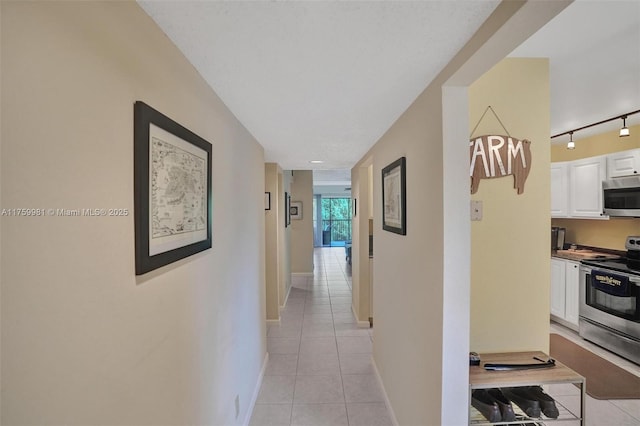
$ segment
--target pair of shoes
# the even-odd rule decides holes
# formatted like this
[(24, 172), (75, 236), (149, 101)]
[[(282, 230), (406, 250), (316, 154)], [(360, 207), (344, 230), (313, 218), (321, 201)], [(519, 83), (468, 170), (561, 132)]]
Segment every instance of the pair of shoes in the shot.
[(542, 411), (544, 415), (550, 418), (558, 418), (559, 414), (559, 411), (557, 407), (553, 398), (544, 392), (540, 386), (530, 386), (528, 389), (528, 394), (539, 402)]
[(528, 392), (528, 387), (515, 387), (513, 388), (503, 388), (502, 390), (505, 396), (521, 408), (527, 416), (534, 418), (539, 418), (541, 414), (540, 402)]
[(472, 405), (486, 417), (490, 422), (511, 421), (515, 421), (515, 414), (512, 406), (510, 402), (502, 393), (500, 389), (495, 388), (491, 389), (481, 389), (475, 390), (472, 394)]

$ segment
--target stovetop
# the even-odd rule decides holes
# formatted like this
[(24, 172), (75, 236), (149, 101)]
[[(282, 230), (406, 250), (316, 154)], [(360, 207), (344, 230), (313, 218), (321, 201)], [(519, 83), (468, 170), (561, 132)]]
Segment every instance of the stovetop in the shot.
[(631, 275), (640, 277), (640, 270), (630, 268), (626, 263), (624, 259), (619, 259), (615, 260), (602, 260), (598, 261), (592, 260), (582, 260), (581, 263), (586, 265), (603, 269), (607, 269), (628, 274)]

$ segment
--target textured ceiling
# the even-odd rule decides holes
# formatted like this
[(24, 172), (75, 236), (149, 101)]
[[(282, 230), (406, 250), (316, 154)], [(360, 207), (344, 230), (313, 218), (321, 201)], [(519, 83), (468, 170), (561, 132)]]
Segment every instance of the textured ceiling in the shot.
[[(523, 57), (548, 57), (550, 65), (551, 107), (551, 135), (562, 133), (629, 112), (640, 109), (640, 0), (610, 1), (577, 0), (569, 6), (513, 52), (510, 56)], [(574, 140), (611, 130), (618, 129), (622, 126), (622, 119), (611, 123), (575, 133)], [(627, 119), (627, 125), (640, 124), (640, 113)], [(558, 143), (567, 143), (568, 135), (553, 140)]]
[[(497, 0), (475, 1), (446, 1), (370, 2), (225, 2), (203, 1), (138, 1), (143, 8), (184, 54), (234, 114), (265, 148), (266, 161), (277, 162), (285, 169), (351, 168), (382, 135), (476, 31), (498, 4)], [(311, 165), (309, 160), (324, 160), (322, 165)]]
[[(499, 1), (418, 1), (396, 2), (375, 1), (355, 2), (231, 2), (170, 0), (138, 2), (185, 55), (236, 116), (264, 147), (267, 161), (278, 162), (284, 169), (349, 169), (391, 125), (471, 36), (497, 5)], [(551, 134), (560, 133), (640, 108), (640, 0), (577, 0), (513, 52), (512, 57), (550, 57), (551, 103)], [(574, 139), (619, 128), (621, 120), (576, 133)], [(628, 119), (628, 124), (640, 124), (640, 113)], [(324, 164), (310, 164), (309, 160), (324, 160)], [(559, 143), (567, 142), (563, 137), (554, 140)]]

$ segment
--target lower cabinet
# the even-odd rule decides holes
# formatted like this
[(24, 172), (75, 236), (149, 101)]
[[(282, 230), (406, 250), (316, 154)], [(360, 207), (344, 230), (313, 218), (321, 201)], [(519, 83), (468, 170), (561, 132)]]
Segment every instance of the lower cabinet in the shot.
[(579, 262), (556, 258), (551, 258), (550, 311), (552, 318), (576, 330), (578, 329), (579, 301)]

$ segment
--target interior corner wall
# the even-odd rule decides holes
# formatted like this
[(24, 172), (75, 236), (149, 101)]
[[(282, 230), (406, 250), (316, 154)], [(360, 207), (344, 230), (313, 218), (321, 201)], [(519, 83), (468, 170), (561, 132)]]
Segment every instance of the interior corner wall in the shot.
[[(0, 2), (2, 67), (1, 72), (1, 174), (2, 208), (81, 209), (86, 208), (125, 209), (129, 214), (117, 217), (61, 216), (1, 217), (1, 314), (2, 424), (133, 425), (183, 424), (235, 425), (245, 423), (266, 355), (263, 187), (265, 183), (263, 150), (171, 42), (135, 2), (5, 2)], [(213, 203), (213, 248), (136, 278), (135, 272), (133, 200), (133, 104), (140, 99), (212, 143)]]
[(282, 171), (277, 163), (265, 163), (265, 191), (269, 193), (270, 197), (270, 209), (265, 211), (265, 271), (266, 293), (266, 319), (269, 321), (278, 321), (280, 317), (279, 314), (279, 291), (280, 259), (279, 240), (278, 236), (280, 229), (285, 224), (279, 219), (283, 216), (278, 200), (282, 197), (278, 196), (281, 191), (279, 184)]
[(352, 280), (352, 307), (357, 319), (358, 323), (364, 323), (368, 322), (371, 315), (370, 308), (370, 293), (369, 244), (369, 196), (370, 192), (369, 171), (370, 167), (366, 166), (361, 166), (351, 169), (351, 178), (352, 198), (357, 200), (357, 210), (356, 214), (352, 219), (352, 256), (351, 260)]
[(278, 248), (280, 252), (280, 261), (279, 266), (280, 270), (279, 277), (279, 303), (280, 309), (284, 308), (286, 304), (291, 286), (291, 228), (289, 224), (285, 225), (285, 193), (287, 196), (291, 194), (291, 188), (292, 174), (291, 170), (282, 170), (278, 177), (280, 189), (278, 199), (279, 211), (282, 212), (279, 219), (282, 223), (279, 226), (279, 237)]
[(313, 175), (311, 170), (297, 170), (293, 172), (293, 180), (291, 184), (292, 202), (298, 201), (302, 203), (302, 219), (291, 219), (291, 272), (294, 274), (313, 275), (313, 256), (314, 252), (313, 229)]
[[(500, 352), (534, 350), (549, 352), (549, 297), (550, 275), (549, 239), (550, 213), (550, 157), (549, 68), (547, 59), (507, 58), (496, 65), (469, 88), (469, 121), (471, 130), (480, 122), (473, 136), (492, 134), (502, 135), (506, 132), (515, 138), (531, 140), (531, 160), (530, 171), (522, 194), (517, 195), (513, 176), (481, 180), (478, 191), (470, 198), (482, 202), (482, 220), (472, 222), (471, 229), (472, 254), (471, 273), (471, 326), (470, 349), (479, 352)], [(479, 121), (489, 104), (504, 124), (506, 131), (490, 111)]]

